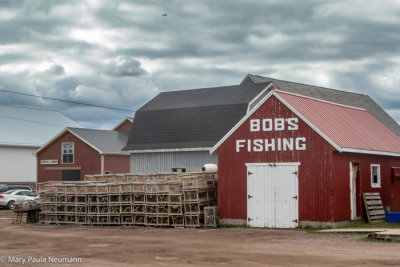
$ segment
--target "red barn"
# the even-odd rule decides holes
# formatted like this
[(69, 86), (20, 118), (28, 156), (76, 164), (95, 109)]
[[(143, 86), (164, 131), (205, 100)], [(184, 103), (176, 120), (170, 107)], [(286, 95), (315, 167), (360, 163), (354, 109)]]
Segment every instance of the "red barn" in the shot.
[[(83, 180), (84, 175), (93, 174), (116, 173), (129, 173), (130, 169), (130, 161), (129, 154), (120, 150), (126, 145), (129, 136), (128, 132), (74, 128), (67, 128), (35, 152), (37, 159), (37, 183), (49, 181), (76, 181)], [(127, 127), (124, 122), (123, 128)]]
[(217, 153), (219, 173), (218, 198), (219, 216), (222, 223), (241, 224), (257, 227), (286, 228), (308, 225), (335, 224), (345, 221), (360, 219), (365, 216), (363, 208), (362, 192), (380, 192), (384, 206), (389, 206), (392, 211), (400, 211), (400, 175), (396, 172), (400, 166), (400, 138), (364, 109), (316, 99), (277, 90), (271, 90), (255, 99), (250, 105), (247, 114), (212, 148), (211, 153)]

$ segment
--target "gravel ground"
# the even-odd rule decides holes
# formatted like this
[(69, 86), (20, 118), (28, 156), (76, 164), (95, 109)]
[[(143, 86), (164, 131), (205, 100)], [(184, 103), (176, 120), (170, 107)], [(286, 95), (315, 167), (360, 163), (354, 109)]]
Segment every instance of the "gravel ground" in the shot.
[(39, 224), (29, 225), (15, 225), (11, 224), (12, 213), (7, 210), (0, 210), (0, 265), (11, 266), (97, 266), (185, 266), (189, 265), (208, 266), (222, 265), (231, 266), (360, 266), (400, 266), (400, 243), (365, 241), (365, 235), (343, 234), (315, 234), (300, 230), (282, 230), (243, 228), (196, 229), (175, 229), (165, 228), (161, 229), (140, 227), (90, 227), (43, 225)]

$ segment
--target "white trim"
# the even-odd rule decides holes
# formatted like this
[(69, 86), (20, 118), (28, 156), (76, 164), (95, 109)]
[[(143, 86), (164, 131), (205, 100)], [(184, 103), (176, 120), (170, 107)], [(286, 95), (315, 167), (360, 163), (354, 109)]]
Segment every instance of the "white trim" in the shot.
[(274, 86), (276, 89), (276, 87), (272, 82), (266, 86), (261, 92), (248, 103), (247, 112), (246, 112), (247, 114), (250, 110), (250, 106), (263, 94), (264, 94), (265, 91), (269, 90), (271, 86)]
[(35, 156), (46, 148), (51, 144), (57, 140), (64, 134), (67, 132), (69, 132), (82, 141), (87, 144), (99, 153), (103, 153), (103, 152), (93, 145), (83, 138), (81, 137), (70, 129), (71, 128), (66, 128), (58, 134), (45, 144), (32, 154), (36, 155)]
[[(75, 147), (74, 142), (62, 142), (61, 145), (61, 164), (74, 164), (75, 162)], [(72, 143), (72, 160), (73, 158), (72, 162), (64, 162), (64, 145), (71, 145)], [(66, 155), (70, 155), (68, 152)]]
[[(371, 186), (373, 188), (381, 188), (381, 169), (380, 164), (371, 164), (370, 166), (370, 170)], [(378, 181), (377, 183), (373, 183), (373, 173), (372, 171), (373, 167), (377, 167), (378, 171), (377, 176), (378, 174)]]
[(274, 163), (272, 162), (270, 163), (245, 163), (245, 166), (277, 166), (299, 166), (302, 164), (299, 162), (278, 162)]
[(381, 151), (365, 150), (361, 149), (347, 148), (342, 148), (342, 152), (350, 153), (354, 153), (367, 154), (378, 155), (391, 156), (400, 157), (400, 153), (393, 152)]
[(71, 133), (77, 137), (77, 138), (81, 140), (85, 143), (87, 144), (99, 153), (102, 154), (100, 153), (104, 153), (103, 152), (89, 142), (74, 132), (70, 129), (68, 129), (70, 132)]
[(139, 150), (129, 150), (125, 152), (134, 153), (155, 153), (174, 152), (186, 152), (205, 151), (210, 151), (211, 149), (211, 147), (202, 147), (198, 148), (184, 148), (166, 149), (157, 149)]
[(122, 151), (120, 152), (103, 152), (99, 154), (102, 155), (114, 155), (129, 156), (130, 154), (130, 153), (126, 151)]
[(307, 124), (315, 131), (324, 139), (330, 144), (337, 150), (340, 152), (342, 152), (342, 148), (335, 143), (327, 136), (320, 130), (315, 126), (307, 119), (301, 114), (285, 100), (278, 94), (274, 92), (274, 96), (276, 97), (286, 106), (301, 119)]
[(35, 156), (43, 150), (49, 145), (55, 141), (61, 136), (68, 131), (70, 130), (67, 128), (66, 128), (63, 130), (54, 137), (49, 141), (46, 143), (33, 153)]
[(285, 91), (283, 91), (278, 89), (274, 91), (280, 92), (282, 93), (291, 95), (296, 96), (303, 98), (305, 98), (318, 101), (319, 102), (321, 102), (333, 105), (342, 107), (354, 109), (363, 111), (367, 111), (366, 109), (358, 107), (347, 105), (337, 103), (329, 101), (316, 98), (311, 97), (298, 94)]
[(263, 104), (273, 95), (279, 100), (288, 108), (308, 125), (337, 150), (342, 153), (342, 148), (340, 147), (329, 138), (316, 127), (287, 102), (276, 92), (274, 92), (278, 90), (272, 90), (271, 92), (266, 95), (262, 101), (261, 101), (248, 113), (225, 135), (210, 151), (210, 154), (213, 154), (220, 145), (226, 141), (226, 139), (230, 137), (248, 118)]
[(225, 136), (214, 145), (210, 151), (210, 154), (213, 154), (218, 147), (223, 143), (248, 119), (264, 102), (272, 95), (274, 91), (271, 91), (265, 96), (263, 100), (262, 100), (249, 112), (228, 132)]
[[(357, 191), (357, 173), (359, 173), (360, 169), (359, 170), (360, 166), (359, 162), (349, 162), (350, 180), (350, 216), (351, 220), (356, 220), (361, 218), (359, 217), (357, 217), (357, 199), (356, 195)], [(355, 186), (355, 188), (353, 188), (353, 171), (352, 169), (353, 165), (357, 165), (357, 169), (358, 168), (354, 178)], [(355, 208), (355, 210), (353, 210), (353, 205)], [(355, 200), (354, 198), (355, 196)]]

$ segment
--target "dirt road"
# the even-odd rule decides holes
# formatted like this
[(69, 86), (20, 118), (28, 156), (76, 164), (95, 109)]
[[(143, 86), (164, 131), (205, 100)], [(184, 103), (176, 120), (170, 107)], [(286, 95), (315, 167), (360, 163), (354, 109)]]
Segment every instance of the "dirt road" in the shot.
[(158, 265), (167, 266), (185, 266), (190, 265), (213, 266), (217, 265), (228, 266), (262, 266), (269, 265), (292, 266), (379, 266), (400, 266), (400, 243), (374, 242), (360, 240), (360, 235), (311, 234), (301, 230), (280, 230), (237, 228), (208, 230), (200, 229), (160, 229), (137, 227), (85, 227), (34, 225), (15, 225), (11, 224), (12, 213), (7, 210), (0, 210), (0, 259), (1, 265), (10, 266), (21, 266), (25, 260), (24, 266), (150, 266)]

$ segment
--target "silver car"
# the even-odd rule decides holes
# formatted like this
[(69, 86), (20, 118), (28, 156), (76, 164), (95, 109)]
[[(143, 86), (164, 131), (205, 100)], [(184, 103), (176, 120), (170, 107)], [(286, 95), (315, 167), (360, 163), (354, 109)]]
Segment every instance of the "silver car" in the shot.
[(34, 200), (35, 198), (35, 192), (34, 192), (30, 190), (20, 190), (16, 189), (18, 190), (10, 190), (6, 192), (0, 194), (0, 207), (7, 207), (10, 209), (14, 209), (16, 204), (17, 203), (21, 202), (24, 200)]

